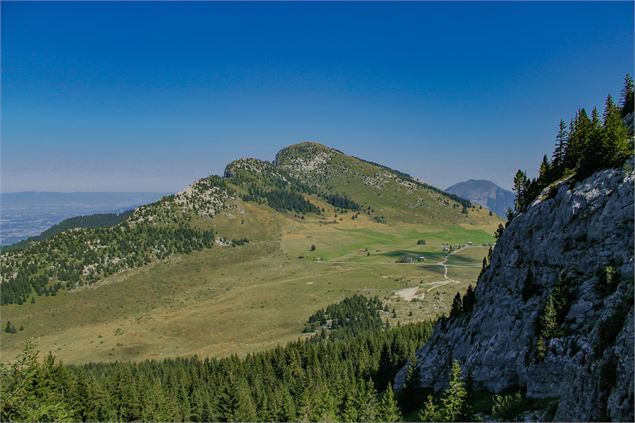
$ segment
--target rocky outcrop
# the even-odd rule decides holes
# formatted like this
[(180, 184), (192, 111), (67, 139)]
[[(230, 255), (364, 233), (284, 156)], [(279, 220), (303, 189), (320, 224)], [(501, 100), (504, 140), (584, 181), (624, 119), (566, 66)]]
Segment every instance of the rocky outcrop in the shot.
[[(528, 398), (555, 400), (557, 404), (554, 420), (561, 421), (612, 420), (617, 421), (633, 421), (633, 188), (634, 174), (621, 169), (612, 169), (599, 172), (573, 186), (568, 181), (549, 189), (524, 213), (515, 217), (505, 230), (494, 249), (489, 266), (481, 277), (475, 292), (476, 304), (472, 312), (438, 323), (430, 340), (417, 351), (418, 375), (421, 386), (440, 390), (446, 385), (452, 360), (459, 360), (465, 376), (469, 374), (476, 387), (496, 392), (512, 388), (524, 389)], [(539, 323), (550, 297), (559, 301), (560, 315), (556, 334), (547, 334)], [(405, 367), (396, 377), (395, 389), (404, 385)], [(542, 336), (544, 349), (538, 344)]]
[(327, 165), (334, 156), (343, 155), (340, 151), (330, 148), (318, 143), (312, 142), (304, 142), (284, 148), (277, 153), (274, 161), (274, 165), (287, 171), (294, 176), (302, 178), (308, 175), (314, 176), (319, 175), (324, 175)]
[(224, 178), (231, 178), (235, 176), (238, 172), (243, 171), (258, 174), (265, 172), (274, 172), (275, 170), (274, 166), (270, 162), (253, 158), (243, 158), (233, 161), (226, 166), (224, 173)]

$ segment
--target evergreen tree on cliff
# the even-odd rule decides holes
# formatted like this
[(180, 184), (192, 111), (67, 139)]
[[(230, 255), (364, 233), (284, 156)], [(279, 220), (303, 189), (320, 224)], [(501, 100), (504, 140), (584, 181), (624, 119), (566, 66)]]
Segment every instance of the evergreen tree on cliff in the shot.
[(622, 91), (621, 111), (621, 115), (624, 116), (634, 111), (634, 86), (633, 79), (629, 73), (625, 77), (623, 90)]

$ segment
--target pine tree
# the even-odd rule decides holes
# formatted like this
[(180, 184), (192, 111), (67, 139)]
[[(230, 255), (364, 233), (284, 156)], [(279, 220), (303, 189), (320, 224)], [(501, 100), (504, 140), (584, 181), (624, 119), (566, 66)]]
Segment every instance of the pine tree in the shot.
[(458, 362), (455, 359), (452, 364), (449, 386), (444, 392), (441, 398), (441, 412), (442, 420), (447, 421), (463, 421), (468, 419), (468, 405), (467, 400), (468, 394), (463, 380), (461, 376), (461, 368)]
[(21, 355), (8, 366), (0, 362), (0, 375), (2, 379), (0, 386), (0, 421), (51, 421), (70, 422), (76, 420), (75, 412), (69, 406), (63, 393), (63, 383), (67, 381), (66, 377), (56, 380), (52, 375), (63, 372), (49, 359), (40, 365), (37, 358), (38, 354), (35, 344), (28, 340)]
[(480, 282), (481, 278), (487, 269), (488, 267), (487, 257), (484, 257), (482, 263), (482, 267), (479, 274), (477, 278), (477, 284)]
[(388, 423), (400, 421), (402, 418), (391, 384), (388, 384), (386, 390), (385, 390), (378, 407), (378, 420), (382, 422), (388, 422)]
[(516, 195), (514, 204), (516, 213), (519, 213), (525, 210), (526, 199), (527, 195), (528, 185), (529, 181), (524, 171), (518, 170), (514, 178), (514, 183), (513, 190), (515, 191)]
[(357, 392), (357, 388), (354, 383), (345, 394), (342, 404), (342, 409), (340, 414), (342, 421), (347, 422), (356, 422), (361, 420), (358, 417)]
[(462, 306), (462, 301), (461, 296), (459, 292), (458, 291), (453, 300), (451, 309), (450, 314), (450, 318), (456, 317), (460, 315), (463, 311)]
[(602, 167), (609, 153), (605, 148), (606, 144), (603, 140), (603, 131), (598, 110), (594, 107), (589, 124), (585, 126), (585, 131), (580, 134), (581, 136), (579, 148), (579, 155), (576, 170), (578, 178), (583, 178), (589, 176), (596, 170)]
[(630, 74), (626, 74), (624, 81), (624, 86), (621, 93), (622, 94), (621, 105), (621, 114), (623, 117), (630, 113), (634, 112), (634, 86), (633, 79)]
[(585, 109), (581, 108), (578, 112), (575, 118), (572, 122), (569, 132), (569, 142), (567, 152), (565, 156), (565, 168), (576, 169), (579, 167), (579, 163), (584, 153), (585, 146), (589, 146), (590, 142), (589, 138), (591, 133), (591, 122)]
[(538, 184), (539, 190), (545, 187), (551, 182), (552, 174), (552, 165), (549, 161), (546, 154), (545, 156), (544, 154), (539, 171)]
[(542, 312), (540, 316), (540, 321), (541, 335), (545, 338), (549, 338), (555, 336), (557, 333), (558, 326), (557, 317), (557, 311), (555, 305), (553, 296), (549, 295), (548, 299)]
[(556, 143), (552, 157), (552, 163), (556, 173), (561, 174), (564, 169), (564, 164), (565, 156), (568, 145), (568, 133), (566, 123), (561, 119), (559, 125), (558, 133), (556, 137)]
[(359, 409), (358, 417), (359, 421), (368, 422), (376, 421), (377, 417), (377, 409), (378, 405), (377, 400), (377, 394), (373, 382), (367, 379), (366, 383), (362, 382), (360, 384), (360, 389), (358, 389), (358, 397), (357, 401)]
[(380, 355), (379, 363), (379, 367), (377, 371), (377, 383), (379, 387), (384, 386), (392, 381), (394, 368), (390, 346), (388, 343), (384, 343)]
[(536, 349), (537, 354), (540, 360), (544, 359), (545, 356), (547, 351), (543, 336), (541, 334), (538, 338)]
[(317, 390), (314, 396), (314, 408), (311, 420), (314, 421), (336, 421), (336, 411), (335, 400), (332, 393), (327, 384), (321, 381)]
[(417, 359), (415, 354), (412, 354), (409, 359), (404, 384), (399, 395), (399, 401), (403, 410), (408, 411), (414, 408), (417, 404), (419, 400), (420, 385), (419, 374), (417, 368)]
[(314, 412), (313, 396), (314, 388), (312, 383), (308, 376), (306, 376), (301, 386), (297, 401), (298, 407), (298, 420), (302, 422), (307, 422), (312, 421), (313, 412)]
[(117, 371), (114, 376), (112, 391), (113, 406), (117, 414), (117, 418), (121, 421), (133, 421), (140, 419), (141, 409), (141, 404), (139, 398), (139, 391), (135, 385), (131, 370), (128, 365), (123, 365), (118, 367)]
[(422, 409), (418, 415), (419, 420), (423, 422), (437, 422), (442, 421), (442, 417), (440, 411), (437, 406), (434, 402), (431, 394), (429, 394), (424, 405)]
[(603, 150), (605, 154), (602, 164), (607, 167), (617, 167), (622, 165), (631, 152), (628, 142), (628, 131), (621, 116), (620, 110), (610, 95), (606, 99), (603, 116), (604, 120), (603, 133)]
[(232, 416), (230, 421), (241, 422), (251, 422), (256, 420), (256, 409), (248, 387), (243, 383), (235, 383), (233, 388), (231, 391)]
[(463, 297), (462, 304), (462, 308), (465, 313), (471, 313), (473, 309), (475, 302), (476, 302), (475, 293), (474, 289), (473, 289), (471, 284), (469, 284), (466, 293)]

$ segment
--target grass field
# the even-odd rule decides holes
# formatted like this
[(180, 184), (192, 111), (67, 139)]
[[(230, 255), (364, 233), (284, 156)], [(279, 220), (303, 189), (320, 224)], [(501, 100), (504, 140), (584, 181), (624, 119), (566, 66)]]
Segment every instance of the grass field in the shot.
[[(475, 280), (488, 249), (481, 244), (491, 242), (496, 220), (488, 221), (484, 218), (482, 225), (421, 225), (410, 224), (388, 225), (375, 222), (365, 216), (352, 220), (350, 212), (346, 214), (300, 218), (264, 213), (259, 206), (249, 205), (240, 213), (234, 210), (215, 219), (214, 226), (221, 233), (226, 230), (253, 240), (250, 244), (238, 247), (220, 247), (177, 257), (139, 269), (121, 273), (87, 288), (50, 297), (38, 297), (35, 304), (2, 306), (2, 325), (9, 319), (19, 331), (15, 334), (1, 333), (2, 360), (16, 356), (28, 338), (36, 338), (42, 351), (51, 351), (66, 363), (154, 359), (196, 354), (200, 356), (221, 356), (254, 352), (301, 337), (307, 318), (318, 309), (357, 292), (381, 297), (396, 314), (386, 313), (385, 318), (392, 324), (425, 319), (448, 311), (453, 296)], [(447, 261), (449, 282), (444, 278), (444, 267), (434, 264), (444, 259), (442, 244), (472, 242), (474, 246), (450, 256)], [(411, 264), (395, 263), (402, 254), (425, 256), (425, 261)], [(415, 289), (417, 298), (410, 302), (396, 293), (408, 288)], [(416, 245), (419, 239), (427, 240), (425, 245)]]

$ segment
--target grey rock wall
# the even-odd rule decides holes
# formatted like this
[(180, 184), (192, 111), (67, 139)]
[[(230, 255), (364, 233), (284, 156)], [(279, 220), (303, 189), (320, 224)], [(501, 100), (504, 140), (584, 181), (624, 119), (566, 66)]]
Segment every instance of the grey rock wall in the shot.
[[(454, 358), (461, 363), (465, 376), (469, 373), (477, 387), (496, 392), (515, 387), (524, 388), (528, 397), (559, 399), (555, 419), (561, 421), (608, 420), (633, 422), (633, 215), (633, 172), (615, 169), (599, 172), (571, 187), (565, 182), (549, 195), (545, 192), (526, 212), (516, 217), (504, 232), (494, 250), (490, 266), (476, 287), (476, 305), (471, 315), (463, 315), (436, 326), (431, 339), (417, 351), (418, 372), (421, 386), (440, 390), (447, 385), (450, 363)], [(572, 297), (558, 337), (546, 339), (547, 352), (543, 360), (536, 353), (537, 334), (536, 321), (556, 284), (563, 279), (569, 282)], [(603, 272), (607, 265), (615, 266), (618, 285), (609, 292), (599, 289)], [(523, 298), (523, 291), (530, 269), (533, 275), (534, 293)], [(405, 375), (405, 368), (396, 376), (395, 389), (401, 388)]]

